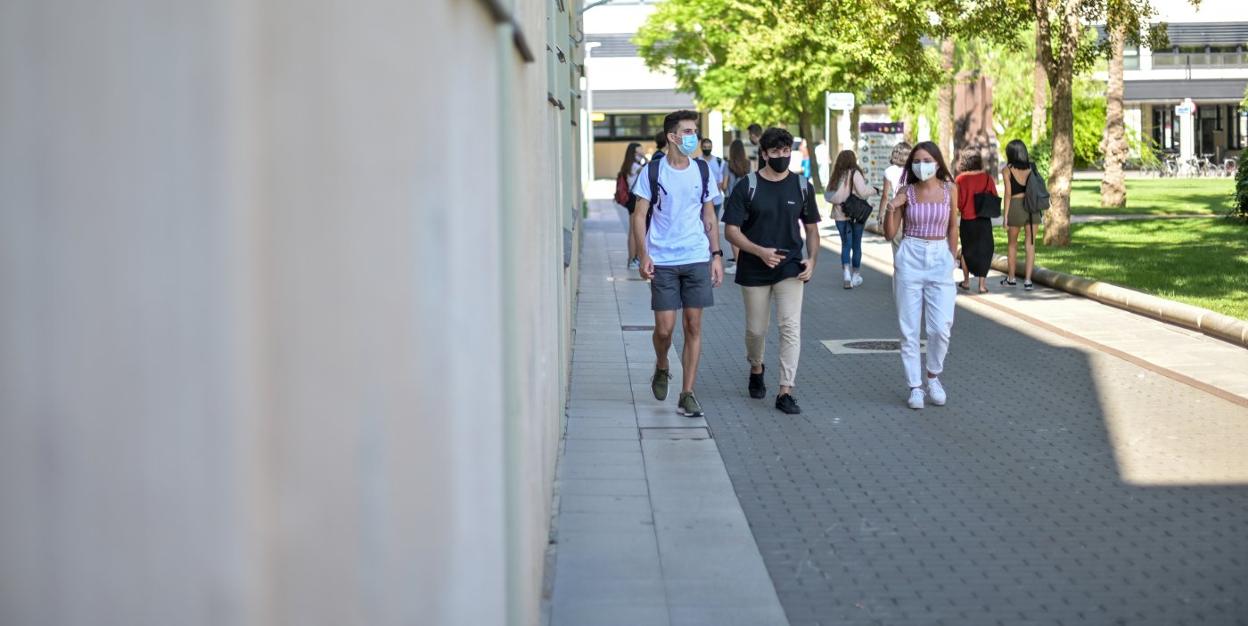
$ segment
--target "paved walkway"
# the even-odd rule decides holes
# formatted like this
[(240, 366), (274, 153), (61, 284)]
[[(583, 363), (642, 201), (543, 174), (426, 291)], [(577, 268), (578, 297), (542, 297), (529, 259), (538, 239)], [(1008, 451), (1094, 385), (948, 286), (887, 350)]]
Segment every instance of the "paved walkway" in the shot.
[[(945, 380), (950, 406), (909, 411), (897, 355), (827, 349), (823, 341), (895, 338), (896, 321), (888, 288), (888, 245), (869, 235), (864, 286), (842, 291), (834, 248), (826, 252), (807, 294), (797, 394), (805, 413), (788, 417), (747, 396), (740, 291), (729, 284), (717, 291), (717, 305), (706, 312), (703, 357), (698, 388), (713, 438), (700, 440), (699, 452), (684, 474), (651, 470), (644, 424), (681, 425), (672, 398), (657, 410), (644, 383), (653, 362), (648, 332), (620, 331), (620, 350), (582, 341), (580, 319), (574, 376), (582, 376), (582, 351), (627, 359), (633, 405), (618, 388), (591, 388), (588, 377), (573, 380), (566, 453), (561, 464), (561, 499), (552, 619), (555, 624), (611, 623), (600, 609), (569, 613), (572, 598), (585, 607), (666, 605), (669, 611), (614, 623), (777, 623), (772, 598), (777, 598), (791, 624), (1248, 624), (1248, 395), (1248, 351), (1099, 304), (1045, 289), (1003, 291), (992, 279), (992, 296), (961, 296)], [(573, 415), (598, 403), (636, 407), (617, 433), (639, 449), (643, 468), (619, 486), (650, 493), (648, 513), (654, 523), (650, 596), (610, 581), (616, 560), (578, 561), (566, 535), (579, 521), (566, 502), (572, 488), (594, 496), (601, 485), (570, 479), (594, 454), (574, 455), (576, 434), (587, 427)], [(608, 203), (595, 202), (585, 241), (581, 316), (612, 291), (623, 325), (650, 325), (644, 282), (626, 280), (619, 248), (608, 254), (615, 280), (593, 279), (596, 245), (622, 245), (621, 226), (606, 219)], [(758, 582), (747, 604), (769, 611), (762, 618), (720, 621), (735, 611), (710, 612), (717, 599), (678, 613), (671, 608), (687, 597), (668, 579), (690, 563), (717, 560), (725, 541), (735, 542), (742, 575), (721, 581), (732, 597)], [(692, 515), (699, 505), (687, 495), (656, 502), (656, 482), (699, 477), (702, 471), (726, 521), (741, 511), (749, 529), (725, 521), (720, 541), (696, 541), (707, 525), (691, 524), (685, 536), (663, 535), (662, 516)], [(579, 530), (608, 532), (618, 520), (605, 516)], [(720, 458), (736, 498), (725, 498), (715, 457)], [(776, 338), (773, 328), (766, 360), (775, 372)], [(754, 555), (760, 555), (768, 576), (758, 581)], [(616, 382), (619, 370), (598, 375)]]

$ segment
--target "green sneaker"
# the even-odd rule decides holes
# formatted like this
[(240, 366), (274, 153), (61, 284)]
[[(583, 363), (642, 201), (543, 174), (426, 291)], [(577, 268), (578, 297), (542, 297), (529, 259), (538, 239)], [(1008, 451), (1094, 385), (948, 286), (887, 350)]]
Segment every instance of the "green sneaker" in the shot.
[(669, 370), (665, 369), (660, 369), (656, 367), (655, 372), (651, 381), (651, 386), (654, 397), (658, 400), (662, 401), (666, 399), (668, 392), (668, 386), (671, 376)]
[(678, 412), (687, 417), (703, 417), (704, 415), (702, 408), (692, 392), (682, 392), (679, 399), (678, 406)]

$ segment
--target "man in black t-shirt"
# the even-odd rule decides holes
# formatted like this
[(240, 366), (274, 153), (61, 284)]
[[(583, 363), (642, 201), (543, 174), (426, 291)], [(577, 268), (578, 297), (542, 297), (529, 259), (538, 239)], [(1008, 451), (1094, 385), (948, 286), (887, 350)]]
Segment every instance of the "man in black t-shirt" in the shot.
[[(772, 300), (776, 302), (780, 340), (780, 376), (776, 407), (787, 414), (798, 414), (800, 410), (792, 394), (800, 352), (800, 322), (804, 285), (813, 275), (819, 250), (818, 213), (813, 187), (800, 175), (789, 171), (793, 140), (792, 134), (781, 128), (769, 128), (760, 139), (761, 154), (768, 166), (737, 182), (728, 199), (723, 219), (727, 239), (740, 249), (735, 281), (741, 286), (746, 310), (746, 342), (747, 359), (751, 367), (748, 386), (750, 397), (765, 398), (763, 356)], [(801, 231), (804, 227), (808, 258), (803, 260)]]

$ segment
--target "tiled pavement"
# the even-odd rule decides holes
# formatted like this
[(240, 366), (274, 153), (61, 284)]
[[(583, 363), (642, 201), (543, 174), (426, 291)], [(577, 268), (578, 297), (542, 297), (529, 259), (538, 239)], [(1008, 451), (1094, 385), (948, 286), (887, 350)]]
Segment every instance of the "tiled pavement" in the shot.
[[(698, 390), (714, 437), (702, 458), (718, 451), (755, 541), (780, 602), (791, 624), (1248, 624), (1248, 407), (1180, 382), (1159, 366), (1147, 367), (1030, 323), (1039, 311), (1047, 322), (1109, 340), (1115, 326), (1129, 327), (1130, 314), (1094, 304), (1081, 317), (1060, 319), (1063, 308), (1034, 308), (1061, 294), (997, 294), (995, 304), (960, 296), (945, 384), (950, 393), (949, 407), (907, 410), (897, 354), (831, 355), (819, 340), (894, 337), (897, 329), (886, 275), (883, 242), (871, 240), (865, 285), (852, 291), (841, 290), (834, 253), (827, 249), (805, 299), (802, 359), (796, 392), (805, 412), (792, 418), (746, 396), (742, 309), (738, 288), (727, 285), (716, 292), (717, 306), (707, 310)], [(636, 398), (644, 398), (651, 360), (648, 332), (625, 333)], [(650, 324), (643, 282), (615, 282), (624, 324)], [(1200, 360), (1204, 338), (1173, 333), (1166, 354), (1187, 350), (1189, 359)], [(702, 527), (658, 545), (661, 552), (691, 541), (683, 558), (697, 559)], [(622, 607), (639, 607), (659, 597), (618, 587)], [(640, 495), (650, 469), (616, 480)], [(573, 402), (604, 399), (573, 381)], [(556, 607), (566, 580), (561, 546), (555, 586)], [(670, 623), (658, 612), (621, 623)], [(654, 558), (654, 572), (661, 578), (674, 559)], [(595, 224), (588, 224), (584, 255), (593, 254)], [(564, 477), (560, 494), (588, 487)], [(775, 372), (775, 334), (773, 329), (766, 360)], [(558, 523), (562, 543), (570, 511), (565, 504)], [(687, 503), (673, 498), (669, 512), (678, 515)], [(656, 410), (645, 419), (672, 420), (671, 414)], [(586, 584), (592, 567), (577, 572), (577, 584)], [(569, 453), (578, 428), (569, 417)], [(718, 495), (723, 510), (734, 508)]]

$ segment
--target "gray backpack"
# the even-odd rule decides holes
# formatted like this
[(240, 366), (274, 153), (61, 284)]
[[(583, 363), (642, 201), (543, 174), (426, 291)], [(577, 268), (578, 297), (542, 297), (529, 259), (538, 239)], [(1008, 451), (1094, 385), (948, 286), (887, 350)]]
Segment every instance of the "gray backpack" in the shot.
[(1050, 205), (1050, 195), (1043, 179), (1036, 171), (1033, 166), (1027, 181), (1024, 192), (1023, 203), (1024, 208), (1030, 213), (1040, 213), (1048, 210)]

